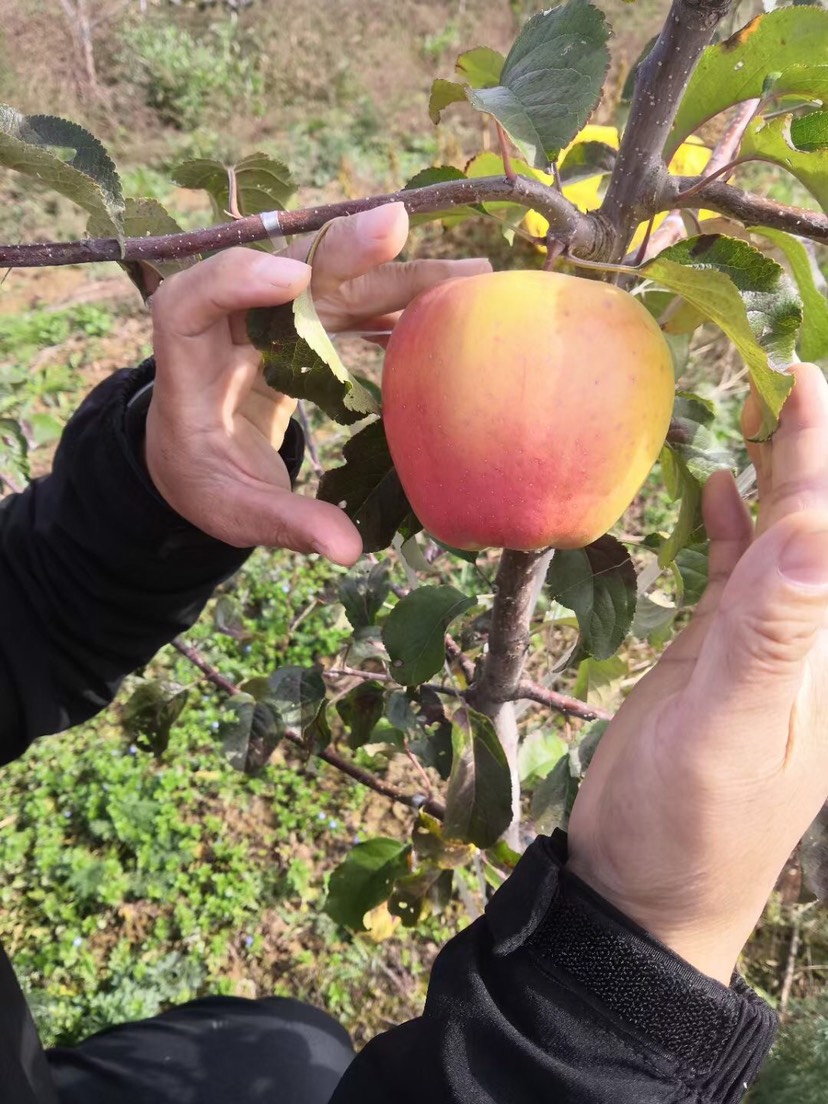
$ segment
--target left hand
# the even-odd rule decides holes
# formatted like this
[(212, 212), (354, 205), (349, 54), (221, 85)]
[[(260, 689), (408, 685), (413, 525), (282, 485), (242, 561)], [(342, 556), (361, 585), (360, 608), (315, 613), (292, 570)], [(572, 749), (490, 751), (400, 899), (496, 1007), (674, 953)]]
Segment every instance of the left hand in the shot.
[(236, 547), (269, 546), (322, 554), (338, 564), (351, 565), (362, 552), (361, 539), (355, 526), (337, 506), (292, 494), (288, 474), (278, 452), (297, 402), (272, 390), (264, 381), (259, 355), (247, 336), (246, 315), (248, 308), (284, 304), (297, 296), (311, 283), (317, 309), (325, 327), (336, 332), (352, 328), (391, 329), (400, 311), (421, 291), (448, 278), (489, 271), (486, 260), (392, 262), (404, 246), (408, 232), (408, 217), (402, 204), (393, 204), (333, 222), (320, 244), (311, 269), (302, 262), (309, 248), (307, 240), (293, 244), (284, 256), (275, 256), (244, 248), (229, 249), (166, 280), (151, 299), (156, 380), (146, 428), (146, 464), (156, 488), (175, 511), (208, 534)]

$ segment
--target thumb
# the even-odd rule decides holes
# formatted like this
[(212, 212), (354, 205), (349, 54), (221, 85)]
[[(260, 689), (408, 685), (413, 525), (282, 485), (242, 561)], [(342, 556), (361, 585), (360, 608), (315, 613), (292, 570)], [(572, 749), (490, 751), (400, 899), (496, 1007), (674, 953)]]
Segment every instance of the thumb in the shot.
[(793, 513), (767, 530), (741, 558), (722, 593), (716, 619), (691, 680), (706, 702), (715, 698), (715, 707), (766, 713), (778, 708), (787, 714), (800, 685), (805, 663), (828, 611), (828, 513), (820, 509)]
[(243, 544), (283, 548), (302, 553), (316, 552), (335, 563), (345, 566), (352, 566), (362, 554), (362, 540), (357, 528), (342, 510), (335, 505), (295, 493), (258, 490), (250, 493), (250, 500), (245, 502), (245, 515), (256, 520), (255, 531), (245, 536)]

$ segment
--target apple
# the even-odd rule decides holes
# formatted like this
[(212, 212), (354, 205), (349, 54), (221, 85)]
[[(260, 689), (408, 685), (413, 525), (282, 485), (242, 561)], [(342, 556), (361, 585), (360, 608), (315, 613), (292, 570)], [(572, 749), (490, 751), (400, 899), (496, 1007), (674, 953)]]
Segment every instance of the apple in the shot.
[(667, 433), (674, 401), (674, 373), (670, 349), (655, 320), (632, 295), (606, 283), (542, 271), (508, 271), (449, 280), (421, 293), (403, 312), (388, 343), (382, 382), (383, 416), (391, 455), (410, 504), (424, 527), (438, 540), (465, 551), (497, 546), (519, 550), (583, 547), (607, 532), (629, 505), (656, 460)]

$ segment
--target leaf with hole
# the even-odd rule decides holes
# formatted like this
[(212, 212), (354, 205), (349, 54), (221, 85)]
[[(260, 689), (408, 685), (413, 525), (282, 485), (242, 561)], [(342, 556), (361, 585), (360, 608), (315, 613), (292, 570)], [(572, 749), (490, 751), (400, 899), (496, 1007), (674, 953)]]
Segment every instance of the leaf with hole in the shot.
[(366, 931), (363, 917), (388, 898), (396, 881), (409, 873), (411, 845), (394, 839), (379, 837), (354, 846), (344, 861), (331, 873), (325, 911), (335, 922), (355, 931)]
[(139, 685), (123, 707), (121, 714), (121, 723), (128, 736), (136, 746), (159, 757), (167, 750), (172, 728), (180, 716), (187, 702), (189, 691), (179, 686), (159, 680), (150, 680)]
[(364, 563), (352, 569), (342, 581), (339, 588), (339, 599), (345, 609), (346, 615), (353, 629), (358, 632), (375, 625), (377, 616), (390, 593), (390, 564), (387, 559), (372, 565)]
[(365, 681), (355, 687), (336, 703), (337, 712), (348, 730), (348, 745), (354, 750), (369, 742), (376, 726), (385, 713), (385, 696), (382, 684), (375, 681)]

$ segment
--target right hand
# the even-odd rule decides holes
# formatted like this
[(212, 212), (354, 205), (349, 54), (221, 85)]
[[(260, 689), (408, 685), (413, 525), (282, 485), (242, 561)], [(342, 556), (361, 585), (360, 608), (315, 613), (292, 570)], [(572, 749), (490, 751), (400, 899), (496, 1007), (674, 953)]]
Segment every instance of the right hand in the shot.
[[(757, 471), (761, 507), (756, 530), (729, 473), (715, 473), (705, 487), (704, 514), (710, 541), (709, 584), (692, 621), (624, 703), (604, 735), (574, 805), (569, 827), (569, 867), (622, 911), (703, 972), (727, 984), (740, 951), (759, 918), (781, 869), (828, 795), (828, 384), (817, 366), (802, 363), (795, 368), (796, 384), (782, 412), (780, 427), (768, 443), (747, 445)], [(747, 437), (759, 427), (758, 404), (750, 397), (742, 420)]]

